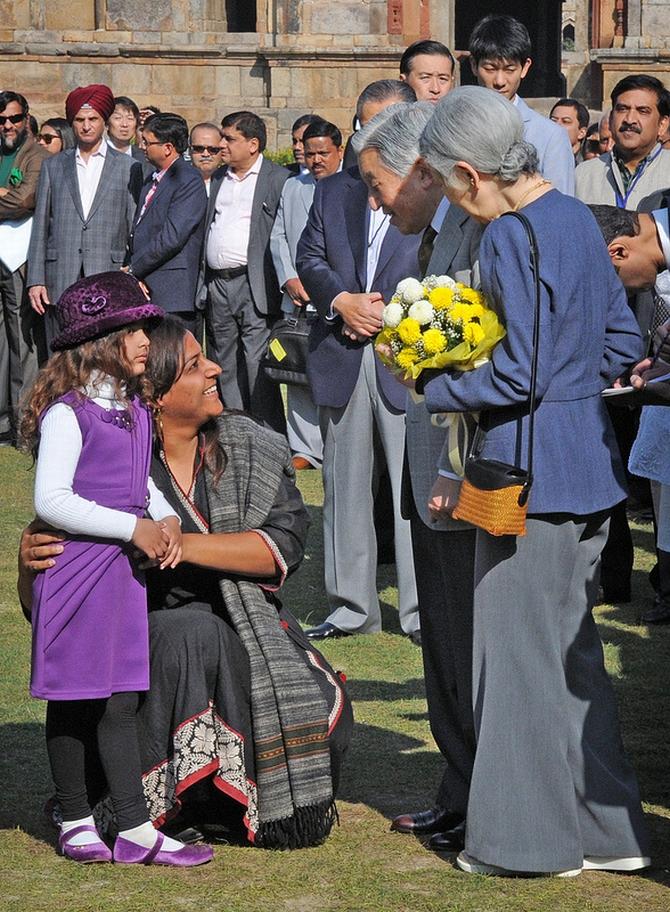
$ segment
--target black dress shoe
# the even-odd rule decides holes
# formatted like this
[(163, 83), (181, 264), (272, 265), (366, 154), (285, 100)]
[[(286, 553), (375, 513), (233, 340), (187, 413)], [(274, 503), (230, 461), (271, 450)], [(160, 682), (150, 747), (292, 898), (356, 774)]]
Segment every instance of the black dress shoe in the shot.
[(390, 830), (405, 833), (422, 834), (437, 833), (452, 829), (463, 820), (462, 815), (438, 806), (427, 810), (399, 815), (392, 819)]
[(466, 823), (463, 819), (459, 824), (443, 832), (438, 832), (433, 835), (428, 842), (428, 846), (431, 850), (439, 852), (459, 852), (463, 850), (465, 842)]
[(654, 604), (652, 608), (642, 614), (641, 619), (642, 623), (654, 625), (670, 624), (670, 605), (666, 602), (659, 601)]
[(408, 637), (414, 645), (421, 647), (422, 644), (421, 631), (422, 630), (418, 629), (413, 631), (407, 635)]
[(347, 631), (341, 630), (334, 625), (326, 621), (316, 627), (305, 630), (305, 636), (311, 640), (319, 640), (332, 639), (346, 637), (352, 635)]

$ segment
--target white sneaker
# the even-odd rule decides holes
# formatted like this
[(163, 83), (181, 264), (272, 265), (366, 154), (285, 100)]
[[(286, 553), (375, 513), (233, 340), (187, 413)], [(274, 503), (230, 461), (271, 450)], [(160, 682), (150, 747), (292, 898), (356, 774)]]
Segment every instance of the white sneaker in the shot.
[(565, 878), (577, 876), (581, 873), (581, 869), (576, 869), (551, 872), (526, 872), (509, 870), (493, 865), (485, 863), (469, 855), (465, 851), (461, 851), (457, 857), (456, 862), (459, 868), (468, 873), (473, 873), (491, 876), (516, 877), (533, 877), (552, 876)]
[(623, 872), (639, 870), (651, 866), (651, 858), (644, 856), (631, 856), (627, 857), (607, 856), (586, 856), (583, 860), (583, 870), (608, 871)]

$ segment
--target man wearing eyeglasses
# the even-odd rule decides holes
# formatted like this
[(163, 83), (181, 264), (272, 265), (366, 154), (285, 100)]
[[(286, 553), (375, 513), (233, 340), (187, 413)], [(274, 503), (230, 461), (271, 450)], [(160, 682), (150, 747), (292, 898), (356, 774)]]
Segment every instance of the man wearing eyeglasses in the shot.
[(189, 146), (192, 164), (199, 172), (204, 182), (206, 193), (209, 198), (211, 178), (213, 174), (222, 164), (221, 132), (218, 126), (209, 122), (196, 124), (191, 130)]
[(30, 223), (35, 206), (36, 190), (41, 167), (47, 153), (36, 141), (28, 129), (28, 104), (23, 95), (12, 91), (0, 91), (0, 446), (14, 443), (20, 396), (24, 388), (33, 381), (37, 368), (37, 355), (34, 335), (35, 321), (27, 299), (25, 285), (25, 263), (27, 256)]
[(180, 116), (172, 113), (158, 113), (146, 119), (140, 143), (148, 161), (155, 170), (145, 181), (140, 195), (131, 238), (130, 272), (147, 284), (155, 301), (168, 312), (177, 314), (198, 339), (201, 333), (195, 307), (195, 297), (204, 232), (204, 220), (207, 207), (207, 198), (202, 181), (192, 167), (181, 157), (188, 144), (188, 129), (186, 121)]

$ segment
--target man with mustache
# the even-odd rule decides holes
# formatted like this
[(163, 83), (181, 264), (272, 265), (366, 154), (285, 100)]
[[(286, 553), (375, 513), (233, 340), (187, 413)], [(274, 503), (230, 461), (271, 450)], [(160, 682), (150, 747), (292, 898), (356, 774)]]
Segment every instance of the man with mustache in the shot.
[[(658, 207), (661, 191), (670, 186), (670, 152), (663, 149), (657, 138), (667, 128), (670, 117), (670, 94), (657, 78), (642, 73), (620, 79), (611, 93), (612, 109), (609, 122), (613, 143), (612, 150), (579, 165), (576, 170), (576, 196), (586, 203), (609, 206), (636, 211), (650, 212)], [(630, 583), (633, 563), (633, 546), (626, 513), (626, 501), (613, 507), (608, 540), (602, 555), (601, 581), (604, 600), (609, 603), (631, 601)], [(649, 343), (655, 327), (667, 319), (663, 303), (650, 292), (643, 292), (630, 299), (644, 339)], [(611, 408), (610, 412), (623, 460), (627, 463), (630, 449), (637, 433), (639, 411)], [(635, 482), (643, 499), (648, 496), (646, 490)]]
[(581, 163), (576, 170), (576, 196), (588, 204), (612, 205), (631, 210), (647, 210), (647, 206), (640, 205), (646, 197), (670, 186), (670, 152), (662, 148), (657, 138), (667, 129), (670, 116), (670, 93), (657, 78), (643, 74), (627, 76), (618, 82), (611, 93), (612, 109), (610, 117), (610, 127), (614, 144), (612, 149), (597, 158)]
[(22, 230), (17, 226), (32, 216), (35, 206), (36, 190), (42, 163), (49, 156), (28, 131), (29, 106), (23, 94), (12, 91), (0, 91), (0, 225), (3, 231), (0, 254), (0, 447), (14, 443), (20, 396), (23, 390), (29, 386), (37, 371), (37, 354), (35, 336), (35, 320), (27, 300), (25, 281), (27, 246), (20, 252), (15, 251), (14, 262), (6, 262), (11, 233)]

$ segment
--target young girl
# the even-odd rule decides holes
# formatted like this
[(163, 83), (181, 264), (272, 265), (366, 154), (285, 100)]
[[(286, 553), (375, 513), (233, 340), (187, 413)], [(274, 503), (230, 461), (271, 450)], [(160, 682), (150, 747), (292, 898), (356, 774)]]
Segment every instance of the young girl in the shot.
[[(58, 845), (61, 854), (81, 862), (107, 861), (188, 866), (205, 863), (213, 857), (210, 846), (188, 847), (153, 830), (143, 795), (136, 718), (139, 692), (149, 688), (148, 624), (144, 584), (132, 561), (132, 552), (138, 549), (164, 567), (176, 566), (181, 557), (181, 533), (178, 518), (149, 478), (151, 427), (150, 414), (137, 395), (150, 346), (143, 321), (160, 318), (163, 312), (149, 301), (136, 279), (119, 271), (83, 278), (65, 291), (56, 308), (61, 332), (51, 343), (55, 353), (41, 372), (29, 394), (22, 423), (22, 436), (37, 458), (34, 506), (40, 519), (70, 534), (60, 561), (34, 581), (31, 695), (47, 701), (46, 736), (50, 765), (63, 818)], [(113, 854), (98, 835), (89, 805), (86, 785), (90, 746), (96, 739), (99, 758), (106, 777), (119, 831)]]

